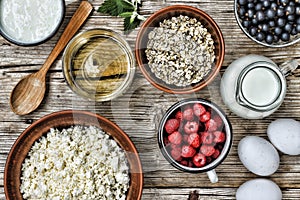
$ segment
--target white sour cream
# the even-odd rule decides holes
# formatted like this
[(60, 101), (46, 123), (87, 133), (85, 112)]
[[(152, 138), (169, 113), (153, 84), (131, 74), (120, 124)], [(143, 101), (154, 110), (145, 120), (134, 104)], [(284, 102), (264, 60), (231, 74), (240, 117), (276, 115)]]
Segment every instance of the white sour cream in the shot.
[(64, 5), (61, 0), (0, 0), (0, 20), (2, 31), (7, 37), (19, 43), (28, 44), (36, 43), (41, 42), (48, 38), (57, 28), (62, 20)]

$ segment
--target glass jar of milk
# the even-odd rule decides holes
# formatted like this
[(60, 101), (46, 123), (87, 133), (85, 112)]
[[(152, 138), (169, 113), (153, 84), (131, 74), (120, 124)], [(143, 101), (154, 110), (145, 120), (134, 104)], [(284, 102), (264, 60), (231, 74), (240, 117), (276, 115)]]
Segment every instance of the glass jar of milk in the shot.
[(223, 75), (221, 82), (221, 95), (224, 102), (232, 112), (241, 117), (248, 119), (261, 119), (275, 112), (280, 106), (284, 99), (286, 92), (286, 81), (284, 72), (271, 60), (263, 56), (251, 54), (240, 58), (231, 63)]

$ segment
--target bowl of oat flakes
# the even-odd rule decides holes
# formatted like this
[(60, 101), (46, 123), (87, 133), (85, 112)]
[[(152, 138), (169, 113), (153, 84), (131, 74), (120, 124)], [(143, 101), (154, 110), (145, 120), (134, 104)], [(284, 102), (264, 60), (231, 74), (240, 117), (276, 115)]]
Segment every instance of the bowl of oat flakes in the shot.
[(7, 159), (4, 174), (4, 187), (7, 200), (18, 199), (76, 199), (80, 200), (93, 199), (120, 199), (122, 200), (141, 199), (143, 184), (143, 175), (142, 168), (138, 153), (135, 146), (126, 133), (113, 123), (107, 119), (99, 115), (85, 111), (66, 110), (50, 114), (41, 118), (28, 127), (18, 138), (12, 147)]
[(222, 33), (216, 22), (205, 12), (197, 8), (184, 5), (174, 5), (162, 9), (154, 13), (143, 23), (137, 35), (135, 55), (139, 67), (145, 77), (152, 85), (161, 90), (170, 93), (180, 94), (196, 92), (209, 84), (215, 77), (218, 74), (224, 60), (225, 46)]

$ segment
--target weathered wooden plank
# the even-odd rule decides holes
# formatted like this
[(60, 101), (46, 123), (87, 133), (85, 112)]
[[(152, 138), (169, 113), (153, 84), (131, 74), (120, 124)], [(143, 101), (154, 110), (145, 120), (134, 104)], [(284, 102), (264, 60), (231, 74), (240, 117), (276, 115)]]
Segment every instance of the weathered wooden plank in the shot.
[[(7, 155), (16, 138), (34, 121), (49, 113), (66, 109), (75, 109), (86, 110), (100, 114), (115, 122), (130, 136), (139, 151), (144, 169), (145, 183), (145, 188), (143, 192), (143, 199), (187, 199), (189, 192), (197, 189), (200, 194), (200, 199), (234, 199), (235, 191), (240, 184), (257, 176), (247, 171), (238, 159), (237, 152), (237, 145), (241, 138), (247, 135), (257, 135), (266, 138), (266, 130), (269, 123), (276, 118), (285, 117), (290, 117), (300, 120), (300, 69), (287, 77), (288, 83), (287, 94), (284, 102), (277, 112), (262, 120), (246, 120), (238, 117), (225, 107), (219, 93), (219, 83), (221, 75), (230, 63), (241, 56), (252, 53), (268, 56), (279, 64), (290, 58), (300, 58), (300, 43), (286, 48), (267, 48), (256, 44), (246, 37), (235, 22), (233, 11), (233, 0), (212, 1), (208, 0), (199, 1), (195, 0), (144, 0), (140, 12), (147, 17), (156, 11), (168, 5), (183, 4), (194, 6), (204, 10), (213, 17), (220, 27), (224, 36), (226, 47), (226, 54), (222, 71), (215, 81), (205, 89), (190, 95), (174, 95), (161, 92), (148, 83), (138, 68), (133, 84), (123, 96), (108, 102), (95, 102), (84, 99), (74, 94), (65, 83), (62, 72), (62, 54), (50, 69), (47, 94), (41, 106), (34, 112), (26, 116), (18, 116), (12, 113), (9, 107), (9, 94), (21, 77), (39, 69), (51, 51), (71, 16), (79, 4), (80, 1), (66, 0), (67, 10), (65, 21), (59, 31), (52, 39), (45, 43), (34, 47), (21, 47), (11, 44), (0, 37), (0, 184), (0, 199), (5, 199), (3, 185), (3, 173)], [(197, 174), (184, 173), (173, 168), (162, 156), (157, 144), (156, 134), (158, 125), (164, 111), (176, 101), (191, 97), (203, 97), (214, 101), (222, 108), (228, 116), (233, 126), (234, 138), (232, 149), (226, 160), (216, 169), (221, 181), (216, 184), (210, 184), (205, 173)], [(273, 180), (282, 188), (284, 199), (300, 199), (300, 161), (299, 156), (289, 156), (280, 154), (281, 164), (277, 172), (268, 178)], [(135, 46), (135, 41), (139, 28), (127, 35), (123, 34), (123, 22), (121, 18), (108, 16), (95, 11), (80, 31), (96, 28), (110, 28), (123, 35), (134, 50)], [(96, 10), (104, 0), (92, 0)]]

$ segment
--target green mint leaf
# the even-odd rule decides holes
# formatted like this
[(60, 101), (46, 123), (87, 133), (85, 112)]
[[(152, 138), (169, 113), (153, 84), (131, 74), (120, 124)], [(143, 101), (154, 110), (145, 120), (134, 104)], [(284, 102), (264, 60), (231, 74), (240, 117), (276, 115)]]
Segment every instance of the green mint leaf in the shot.
[(118, 15), (121, 17), (125, 17), (123, 18), (130, 17), (133, 15), (133, 12), (125, 12)]
[(139, 20), (136, 16), (132, 22), (131, 23), (132, 18), (131, 20), (131, 16), (128, 17), (127, 16), (124, 20), (124, 31), (128, 33), (130, 31), (134, 29), (140, 25), (141, 20)]
[(133, 5), (126, 1), (122, 0), (105, 0), (101, 6), (99, 7), (98, 12), (109, 14), (113, 16), (117, 16), (121, 14), (122, 13), (129, 12), (133, 12), (135, 9), (134, 5)]

